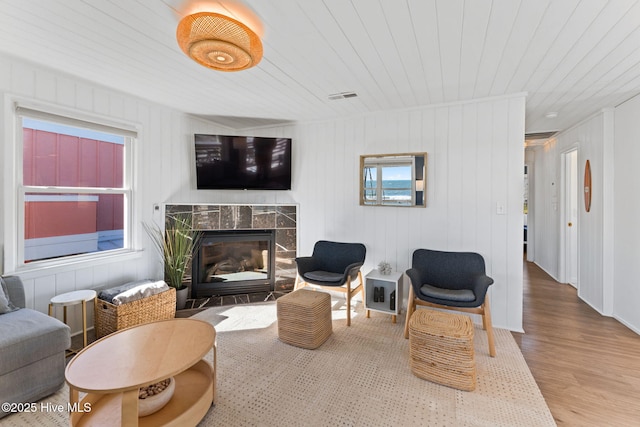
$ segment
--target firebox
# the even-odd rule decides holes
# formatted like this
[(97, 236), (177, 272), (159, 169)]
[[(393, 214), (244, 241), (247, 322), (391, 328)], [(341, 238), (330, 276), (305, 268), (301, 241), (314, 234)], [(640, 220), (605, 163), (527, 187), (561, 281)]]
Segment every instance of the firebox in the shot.
[(199, 249), (193, 257), (192, 272), (191, 297), (196, 298), (217, 295), (231, 295), (260, 292), (270, 292), (274, 290), (275, 278), (275, 230), (260, 230), (253, 229), (237, 231), (204, 231)]

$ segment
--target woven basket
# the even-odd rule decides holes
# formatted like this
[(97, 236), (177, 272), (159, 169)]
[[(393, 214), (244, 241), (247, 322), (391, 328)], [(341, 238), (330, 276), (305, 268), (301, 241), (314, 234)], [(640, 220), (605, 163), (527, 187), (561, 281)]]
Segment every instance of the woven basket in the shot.
[(122, 329), (146, 323), (174, 318), (176, 310), (176, 292), (175, 288), (171, 288), (158, 294), (120, 305), (115, 305), (97, 298), (95, 300), (95, 329), (97, 338), (101, 338), (114, 332)]

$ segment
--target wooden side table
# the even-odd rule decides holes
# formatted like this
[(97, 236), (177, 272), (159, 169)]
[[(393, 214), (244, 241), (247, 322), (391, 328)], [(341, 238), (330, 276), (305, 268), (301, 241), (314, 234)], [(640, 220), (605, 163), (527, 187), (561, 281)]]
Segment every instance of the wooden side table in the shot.
[[(83, 348), (87, 346), (87, 316), (86, 312), (87, 302), (94, 300), (96, 297), (96, 290), (78, 290), (54, 296), (50, 301), (48, 310), (49, 316), (53, 316), (53, 308), (57, 306), (63, 306), (63, 320), (66, 325), (67, 323), (67, 307), (78, 304), (82, 305), (83, 342)], [(78, 350), (70, 350), (71, 353), (76, 353)]]

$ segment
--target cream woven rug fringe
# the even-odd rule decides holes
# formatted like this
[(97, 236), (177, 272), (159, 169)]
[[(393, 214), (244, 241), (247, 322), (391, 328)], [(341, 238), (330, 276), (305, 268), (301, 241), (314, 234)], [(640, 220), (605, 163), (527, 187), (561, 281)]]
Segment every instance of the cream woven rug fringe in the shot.
[[(486, 335), (480, 327), (475, 328), (475, 351), (477, 367), (477, 386), (474, 392), (464, 392), (419, 379), (411, 373), (408, 362), (408, 340), (403, 339), (403, 323), (392, 324), (389, 316), (373, 312), (367, 320), (359, 303), (350, 328), (345, 326), (343, 304), (334, 300), (333, 333), (323, 345), (314, 350), (306, 350), (281, 343), (277, 337), (276, 310), (275, 302), (210, 308), (193, 317), (215, 324), (218, 335), (218, 400), (201, 422), (201, 426), (497, 426), (554, 426), (555, 422), (509, 330), (495, 329), (497, 356), (492, 359), (488, 355)], [(30, 414), (15, 414), (0, 420), (0, 425), (68, 425), (67, 414), (37, 412)], [(57, 393), (42, 400), (54, 404), (66, 404), (67, 390), (66, 386)]]

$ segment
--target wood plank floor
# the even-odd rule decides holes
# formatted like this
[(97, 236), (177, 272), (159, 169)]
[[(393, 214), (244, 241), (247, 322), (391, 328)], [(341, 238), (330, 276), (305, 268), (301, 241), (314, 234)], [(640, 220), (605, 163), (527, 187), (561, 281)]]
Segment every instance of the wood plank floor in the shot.
[(525, 261), (524, 274), (524, 334), (513, 334), (556, 421), (559, 426), (640, 426), (640, 336), (612, 318), (602, 316), (577, 297), (576, 289), (569, 285), (556, 282), (536, 265)]

